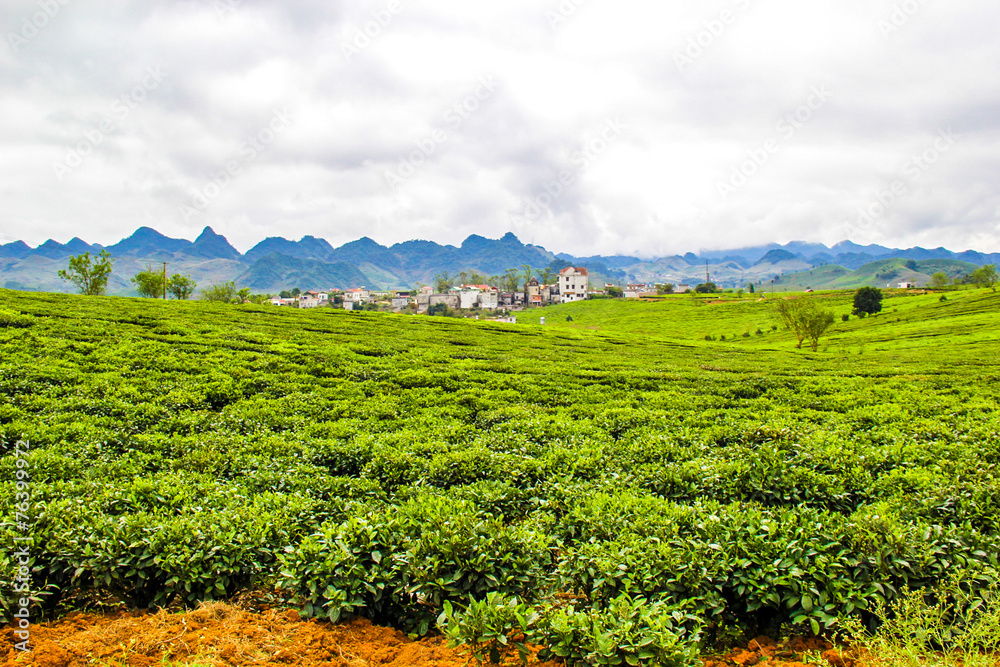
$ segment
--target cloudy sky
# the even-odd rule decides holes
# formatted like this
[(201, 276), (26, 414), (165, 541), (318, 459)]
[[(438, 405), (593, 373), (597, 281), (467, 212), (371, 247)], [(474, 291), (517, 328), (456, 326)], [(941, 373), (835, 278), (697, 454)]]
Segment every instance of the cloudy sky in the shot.
[(508, 0), (486, 3), (452, 0), (158, 0), (5, 0), (0, 6), (0, 193), (0, 240), (114, 242), (144, 224), (176, 237), (193, 238), (208, 224), (244, 251), (266, 236), (321, 236), (336, 245), (367, 235), (386, 245), (418, 237), (455, 245), (472, 232), (496, 238), (508, 231), (556, 252), (655, 255), (795, 240), (1000, 250), (1000, 7), (994, 0), (841, 0), (821, 3), (798, 0)]

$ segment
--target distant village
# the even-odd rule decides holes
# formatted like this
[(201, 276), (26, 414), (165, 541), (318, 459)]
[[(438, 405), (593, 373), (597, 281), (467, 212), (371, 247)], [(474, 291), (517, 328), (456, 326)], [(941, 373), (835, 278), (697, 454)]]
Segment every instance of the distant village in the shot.
[[(588, 271), (585, 267), (566, 267), (559, 272), (554, 284), (543, 284), (535, 277), (531, 277), (520, 290), (508, 291), (487, 284), (460, 284), (438, 293), (431, 285), (410, 291), (380, 291), (363, 288), (346, 289), (310, 290), (290, 296), (271, 297), (270, 303), (276, 306), (304, 308), (337, 307), (347, 310), (386, 309), (395, 312), (414, 312), (420, 314), (453, 311), (519, 311), (528, 308), (585, 300), (594, 295), (603, 295), (614, 289), (614, 295), (626, 298), (637, 298), (658, 293), (658, 285), (633, 284), (623, 287), (606, 284), (599, 290), (592, 288)], [(692, 289), (689, 285), (671, 286), (671, 291), (683, 293)]]
[(587, 268), (567, 267), (559, 272), (556, 284), (543, 284), (535, 277), (530, 278), (521, 290), (507, 291), (486, 284), (460, 284), (438, 293), (431, 285), (412, 291), (380, 291), (358, 288), (345, 290), (307, 291), (292, 297), (276, 297), (269, 300), (273, 305), (300, 308), (341, 307), (347, 310), (360, 310), (380, 303), (395, 312), (431, 313), (447, 309), (458, 310), (515, 311), (530, 307), (584, 300), (590, 297), (591, 289)]

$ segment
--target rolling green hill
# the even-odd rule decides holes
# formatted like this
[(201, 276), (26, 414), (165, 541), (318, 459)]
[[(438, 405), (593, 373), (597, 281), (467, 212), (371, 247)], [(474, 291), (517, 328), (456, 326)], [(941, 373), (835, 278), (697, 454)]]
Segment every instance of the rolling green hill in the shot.
[(835, 314), (837, 320), (824, 337), (822, 345), (830, 351), (864, 348), (876, 344), (879, 350), (910, 349), (927, 344), (977, 345), (1000, 340), (1000, 330), (994, 331), (1000, 312), (1000, 296), (990, 290), (967, 289), (947, 292), (943, 302), (940, 293), (927, 294), (904, 290), (884, 290), (883, 313), (871, 318), (861, 319), (852, 316), (845, 323), (840, 316), (852, 313), (854, 291), (828, 291), (811, 294), (782, 294), (763, 297), (725, 295), (726, 299), (705, 296), (673, 295), (644, 300), (596, 299), (535, 309), (518, 314), (518, 323), (537, 324), (544, 316), (547, 329), (614, 333), (636, 339), (681, 341), (718, 347), (722, 341), (706, 342), (704, 337), (725, 338), (736, 348), (785, 350), (794, 340), (789, 332), (783, 331), (775, 312), (775, 300), (789, 296), (813, 298)]
[(897, 258), (880, 260), (868, 263), (853, 271), (837, 265), (823, 265), (810, 270), (784, 274), (774, 286), (777, 291), (799, 291), (807, 288), (818, 289), (854, 289), (864, 286), (871, 286), (880, 288), (895, 287), (901, 282), (910, 282), (920, 286), (928, 284), (933, 273), (942, 272), (952, 279), (968, 274), (977, 269), (977, 265), (958, 260), (946, 259), (907, 260)]

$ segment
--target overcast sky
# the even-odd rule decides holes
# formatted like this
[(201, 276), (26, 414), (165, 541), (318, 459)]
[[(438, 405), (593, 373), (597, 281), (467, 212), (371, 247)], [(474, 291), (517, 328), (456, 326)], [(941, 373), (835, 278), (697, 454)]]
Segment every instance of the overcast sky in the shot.
[(798, 0), (508, 0), (486, 3), (455, 0), (296, 1), (4, 0), (0, 6), (4, 44), (0, 50), (0, 240), (115, 242), (143, 224), (189, 239), (209, 224), (243, 251), (267, 236), (321, 236), (336, 245), (367, 235), (386, 245), (414, 238), (457, 244), (472, 232), (496, 238), (508, 231), (558, 253), (655, 255), (797, 240), (1000, 250), (1000, 6), (993, 0), (841, 0), (821, 3)]

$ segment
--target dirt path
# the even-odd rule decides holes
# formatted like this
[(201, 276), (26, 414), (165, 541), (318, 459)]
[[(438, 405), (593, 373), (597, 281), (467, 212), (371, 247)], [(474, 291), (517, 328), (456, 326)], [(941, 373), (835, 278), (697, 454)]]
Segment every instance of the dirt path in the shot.
[[(52, 623), (31, 626), (31, 651), (27, 653), (15, 650), (13, 630), (6, 630), (0, 650), (0, 667), (32, 665), (39, 667), (81, 667), (100, 664), (116, 667), (149, 667), (173, 660), (176, 666), (191, 666), (328, 667), (464, 667), (468, 662), (466, 654), (446, 647), (444, 638), (434, 637), (413, 641), (397, 630), (375, 626), (362, 618), (337, 625), (300, 618), (296, 611), (283, 610), (247, 611), (231, 604), (213, 603), (187, 613), (132, 614), (121, 612), (110, 614), (75, 613)], [(834, 667), (852, 667), (829, 650), (829, 645), (819, 641), (795, 639), (779, 644), (761, 637), (744, 648), (705, 660), (705, 667), (732, 667), (770, 666), (797, 667), (806, 655), (826, 657)], [(558, 667), (556, 662), (532, 662), (533, 667)]]

